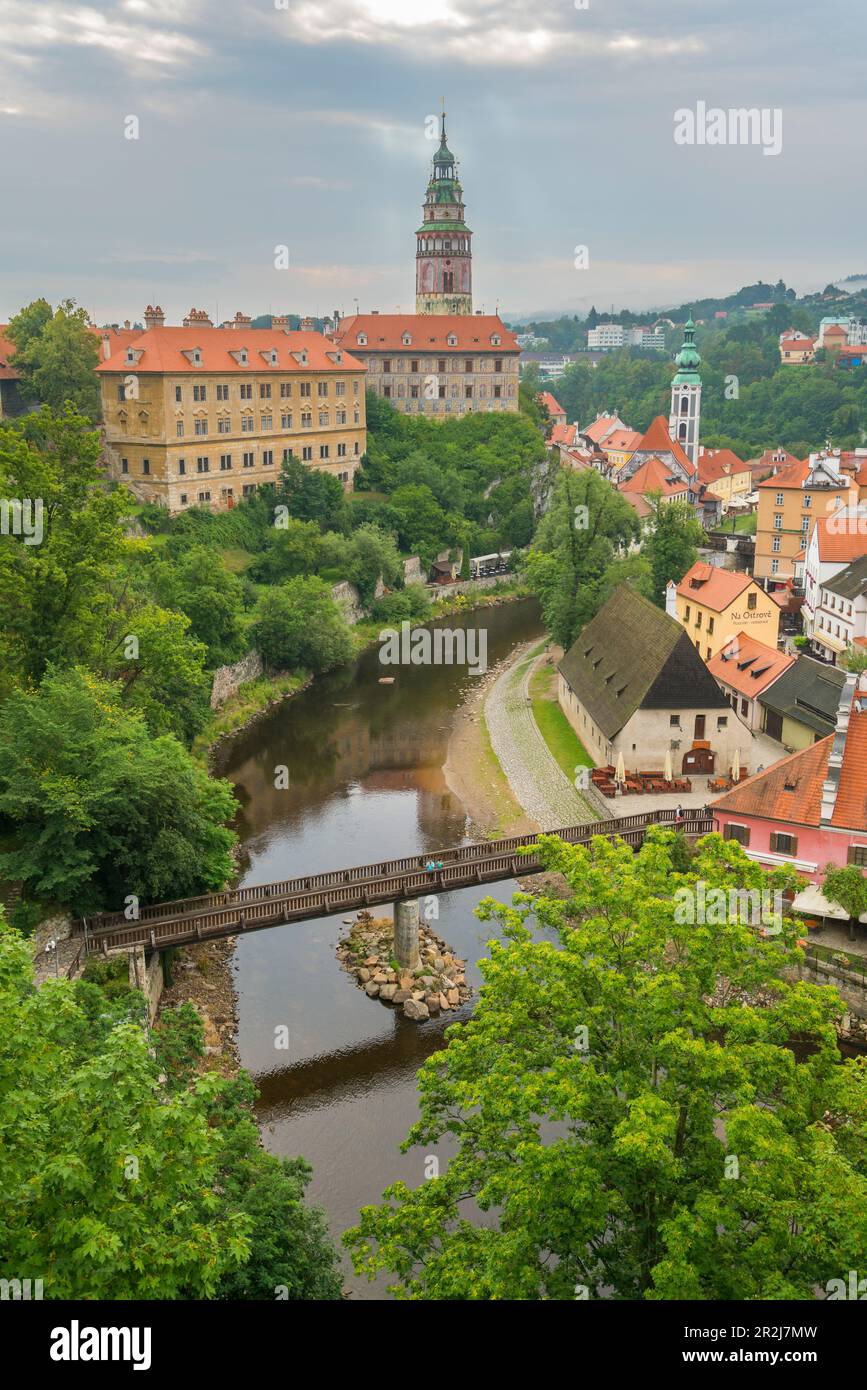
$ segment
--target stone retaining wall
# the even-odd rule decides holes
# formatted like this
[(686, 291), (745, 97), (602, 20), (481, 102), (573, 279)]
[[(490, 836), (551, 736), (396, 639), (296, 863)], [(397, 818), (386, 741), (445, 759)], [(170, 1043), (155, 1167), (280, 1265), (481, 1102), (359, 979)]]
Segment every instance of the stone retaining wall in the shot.
[(259, 678), (263, 673), (264, 668), (261, 656), (257, 651), (250, 651), (239, 662), (217, 668), (214, 673), (209, 707), (216, 709), (237, 692), (243, 684)]

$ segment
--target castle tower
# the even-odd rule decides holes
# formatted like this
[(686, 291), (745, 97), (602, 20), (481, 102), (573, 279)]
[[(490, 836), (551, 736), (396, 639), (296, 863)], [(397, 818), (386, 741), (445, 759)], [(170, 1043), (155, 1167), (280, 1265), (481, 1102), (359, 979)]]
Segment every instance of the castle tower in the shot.
[(698, 464), (701, 396), (700, 355), (695, 346), (695, 324), (690, 316), (684, 328), (684, 343), (675, 358), (677, 369), (672, 381), (671, 410), (669, 422), (669, 435), (679, 443), (694, 465)]
[(423, 224), (417, 231), (416, 290), (416, 314), (434, 315), (472, 315), (471, 252), (471, 233), (464, 221), (464, 207), (456, 162), (446, 143), (445, 111), (441, 117), (440, 145), (433, 158), (432, 171), (423, 208)]

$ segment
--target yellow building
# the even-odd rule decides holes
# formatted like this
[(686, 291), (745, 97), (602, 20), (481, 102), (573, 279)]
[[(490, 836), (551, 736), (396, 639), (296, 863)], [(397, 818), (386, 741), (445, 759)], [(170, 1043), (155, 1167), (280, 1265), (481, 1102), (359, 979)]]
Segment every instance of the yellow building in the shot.
[(856, 469), (860, 461), (854, 454), (845, 458), (817, 454), (802, 462), (796, 460), (757, 486), (759, 498), (754, 566), (755, 578), (772, 584), (795, 578), (797, 570), (796, 559), (807, 546), (815, 517), (825, 516), (845, 505), (856, 505), (860, 496)]
[(364, 365), (342, 348), (314, 331), (290, 332), (287, 319), (272, 319), (272, 329), (251, 329), (249, 319), (239, 314), (232, 323), (216, 329), (202, 311), (192, 310), (183, 327), (164, 327), (162, 311), (148, 307), (145, 330), (107, 355), (97, 369), (101, 384), (106, 456), (109, 476), (127, 484), (139, 499), (160, 503), (175, 512), (197, 504), (223, 509), (279, 478), (281, 463), (290, 456), (337, 477), (349, 489), (366, 447)]
[(751, 469), (728, 448), (701, 452), (698, 461), (698, 480), (726, 504), (734, 498), (742, 496), (750, 492), (753, 486)]
[(727, 570), (700, 561), (695, 563), (678, 584), (671, 581), (667, 587), (666, 608), (684, 627), (703, 659), (707, 662), (738, 633), (743, 633), (776, 650), (779, 630), (780, 608), (775, 598), (763, 590), (749, 574)]

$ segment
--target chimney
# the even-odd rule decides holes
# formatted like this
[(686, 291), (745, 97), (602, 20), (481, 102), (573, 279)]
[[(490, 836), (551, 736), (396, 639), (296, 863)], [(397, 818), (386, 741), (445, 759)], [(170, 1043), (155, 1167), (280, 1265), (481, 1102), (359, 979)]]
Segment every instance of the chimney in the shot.
[[(155, 306), (147, 305), (144, 315), (144, 323), (147, 330), (164, 326), (164, 313), (160, 305)], [(125, 327), (129, 328), (129, 321), (125, 321)]]
[(109, 359), (112, 351), (110, 341), (109, 333), (103, 333), (102, 338), (102, 350), (104, 361)]
[(244, 315), (241, 311), (236, 311), (232, 324), (232, 328), (249, 328), (252, 323), (252, 317), (248, 315)]
[(126, 319), (125, 321), (124, 319), (124, 328), (125, 330), (129, 330), (131, 326), (130, 320)]
[(823, 784), (821, 799), (821, 824), (829, 824), (833, 817), (839, 788), (840, 776), (845, 754), (846, 741), (853, 703), (853, 699), (858, 683), (858, 676), (854, 673), (848, 673), (840, 693), (835, 733), (831, 751), (828, 762), (826, 779)]
[(272, 315), (271, 320), (271, 326), (273, 330), (281, 330), (287, 332), (289, 331), (289, 315)]
[(312, 317), (306, 316), (301, 318), (299, 327), (301, 331), (307, 332), (314, 331), (314, 321)]
[[(207, 313), (203, 310), (192, 308), (183, 321), (184, 328), (197, 327), (205, 327), (209, 328), (213, 327), (213, 323)], [(159, 313), (162, 317), (162, 309), (153, 311)]]

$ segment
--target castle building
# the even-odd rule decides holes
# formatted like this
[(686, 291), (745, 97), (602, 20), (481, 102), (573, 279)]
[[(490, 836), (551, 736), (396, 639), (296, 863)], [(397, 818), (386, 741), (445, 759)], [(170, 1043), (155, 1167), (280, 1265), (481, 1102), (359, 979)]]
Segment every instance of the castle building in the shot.
[(340, 346), (317, 332), (288, 330), (288, 319), (273, 317), (271, 329), (251, 329), (249, 317), (239, 314), (227, 325), (216, 329), (202, 310), (191, 310), (183, 327), (165, 327), (162, 309), (147, 307), (144, 329), (116, 346), (107, 337), (103, 342), (104, 359), (96, 369), (101, 385), (105, 455), (109, 477), (125, 483), (139, 500), (157, 502), (176, 512), (194, 504), (224, 509), (279, 478), (281, 463), (291, 457), (334, 475), (349, 489), (366, 447), (364, 364)]
[(423, 207), (423, 221), (416, 233), (416, 313), (420, 315), (472, 315), (472, 269), (471, 232), (464, 220), (463, 192), (457, 175), (457, 163), (446, 142), (445, 116), (442, 112), (440, 145), (433, 157), (431, 174)]
[(684, 342), (675, 359), (677, 370), (672, 380), (669, 431), (672, 439), (682, 447), (694, 466), (698, 466), (701, 398), (702, 383), (700, 373), (701, 357), (695, 346), (695, 325), (691, 316), (684, 327)]

